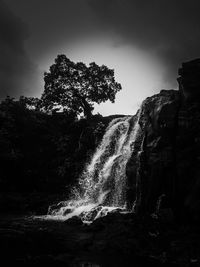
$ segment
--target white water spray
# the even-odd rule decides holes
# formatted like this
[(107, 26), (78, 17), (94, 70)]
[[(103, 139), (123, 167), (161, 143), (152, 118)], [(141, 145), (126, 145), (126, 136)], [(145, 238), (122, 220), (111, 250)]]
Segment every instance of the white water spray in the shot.
[(126, 189), (127, 185), (126, 172), (126, 165), (133, 151), (136, 138), (140, 129), (138, 122), (140, 114), (139, 112), (135, 121), (133, 117), (128, 116), (112, 120), (107, 128), (102, 140), (91, 160), (86, 166), (84, 171), (79, 180), (79, 184), (73, 191), (73, 195), (72, 199), (59, 204), (59, 208), (53, 209), (50, 207), (48, 215), (61, 219), (68, 219), (74, 216), (80, 216), (83, 221), (88, 222), (92, 221), (114, 210), (125, 210), (126, 204)]

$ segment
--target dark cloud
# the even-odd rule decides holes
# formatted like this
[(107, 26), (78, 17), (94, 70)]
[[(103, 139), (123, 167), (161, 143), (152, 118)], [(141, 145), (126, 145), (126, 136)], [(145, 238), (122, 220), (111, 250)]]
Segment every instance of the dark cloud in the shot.
[(37, 72), (37, 68), (29, 59), (25, 51), (24, 47), (24, 43), (29, 35), (28, 30), (25, 24), (18, 17), (13, 14), (5, 3), (1, 0), (0, 1), (0, 58), (0, 98), (3, 98), (8, 95), (14, 96), (18, 96), (25, 93), (28, 94), (30, 93), (29, 83), (34, 80)]
[(94, 11), (90, 9), (87, 0), (59, 0), (57, 3), (53, 0), (22, 0), (18, 1), (14, 0), (4, 0), (16, 14), (20, 16), (25, 21), (29, 27), (31, 34), (26, 47), (29, 54), (33, 56), (33, 60), (37, 60), (41, 62), (41, 58), (45, 55), (51, 56), (50, 55), (58, 53), (61, 48), (65, 47), (70, 49), (75, 42), (79, 42), (90, 37), (98, 32), (101, 26), (100, 24), (98, 29), (94, 16), (93, 18)]
[(200, 56), (200, 19), (199, 15), (200, 5), (200, 0), (175, 0), (153, 0), (149, 1), (145, 0), (90, 0), (89, 3), (95, 11), (104, 27), (113, 31), (123, 37), (124, 42), (148, 51), (152, 54), (160, 59), (165, 65), (167, 69), (167, 74), (165, 78), (172, 84), (177, 74), (177, 69), (181, 62), (187, 60)]

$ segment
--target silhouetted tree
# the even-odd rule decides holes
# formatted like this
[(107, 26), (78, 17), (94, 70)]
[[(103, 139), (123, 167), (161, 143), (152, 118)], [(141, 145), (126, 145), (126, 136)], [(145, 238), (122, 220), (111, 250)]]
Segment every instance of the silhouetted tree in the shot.
[(49, 71), (44, 73), (45, 88), (41, 98), (44, 109), (48, 111), (59, 110), (74, 112), (78, 115), (84, 112), (84, 116), (87, 118), (91, 117), (94, 103), (100, 103), (109, 100), (114, 103), (115, 99), (115, 96), (118, 91), (121, 90), (121, 85), (115, 81), (114, 74), (114, 70), (109, 68), (104, 65), (100, 66), (95, 63), (90, 63), (88, 67), (82, 62), (74, 63), (64, 55), (58, 55), (55, 60), (55, 64), (51, 65)]

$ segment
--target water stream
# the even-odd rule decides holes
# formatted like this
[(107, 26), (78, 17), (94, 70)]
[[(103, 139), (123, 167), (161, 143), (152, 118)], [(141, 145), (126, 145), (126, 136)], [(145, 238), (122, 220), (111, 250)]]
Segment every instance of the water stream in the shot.
[(136, 138), (140, 128), (138, 123), (139, 117), (139, 111), (136, 117), (127, 116), (119, 118), (113, 119), (108, 126), (101, 142), (97, 148), (89, 163), (87, 163), (83, 172), (79, 180), (79, 184), (72, 190), (72, 196), (70, 200), (64, 201), (58, 204), (56, 208), (51, 206), (49, 209), (48, 216), (61, 219), (68, 219), (74, 216), (78, 216), (85, 222), (90, 222), (98, 218), (106, 215), (110, 212), (118, 211), (125, 212), (126, 210), (126, 190), (127, 186), (126, 169), (126, 165), (133, 151)]

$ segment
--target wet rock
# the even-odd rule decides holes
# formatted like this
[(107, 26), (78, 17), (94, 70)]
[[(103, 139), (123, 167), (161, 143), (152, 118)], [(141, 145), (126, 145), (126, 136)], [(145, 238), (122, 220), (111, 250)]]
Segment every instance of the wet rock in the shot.
[(83, 212), (80, 214), (80, 216), (82, 219), (83, 220), (88, 222), (92, 222), (96, 217), (98, 213), (102, 210), (102, 206), (100, 205), (98, 206), (93, 208), (89, 211)]
[(65, 222), (67, 225), (78, 226), (82, 225), (83, 223), (80, 217), (76, 216), (74, 216), (72, 217), (65, 221)]

